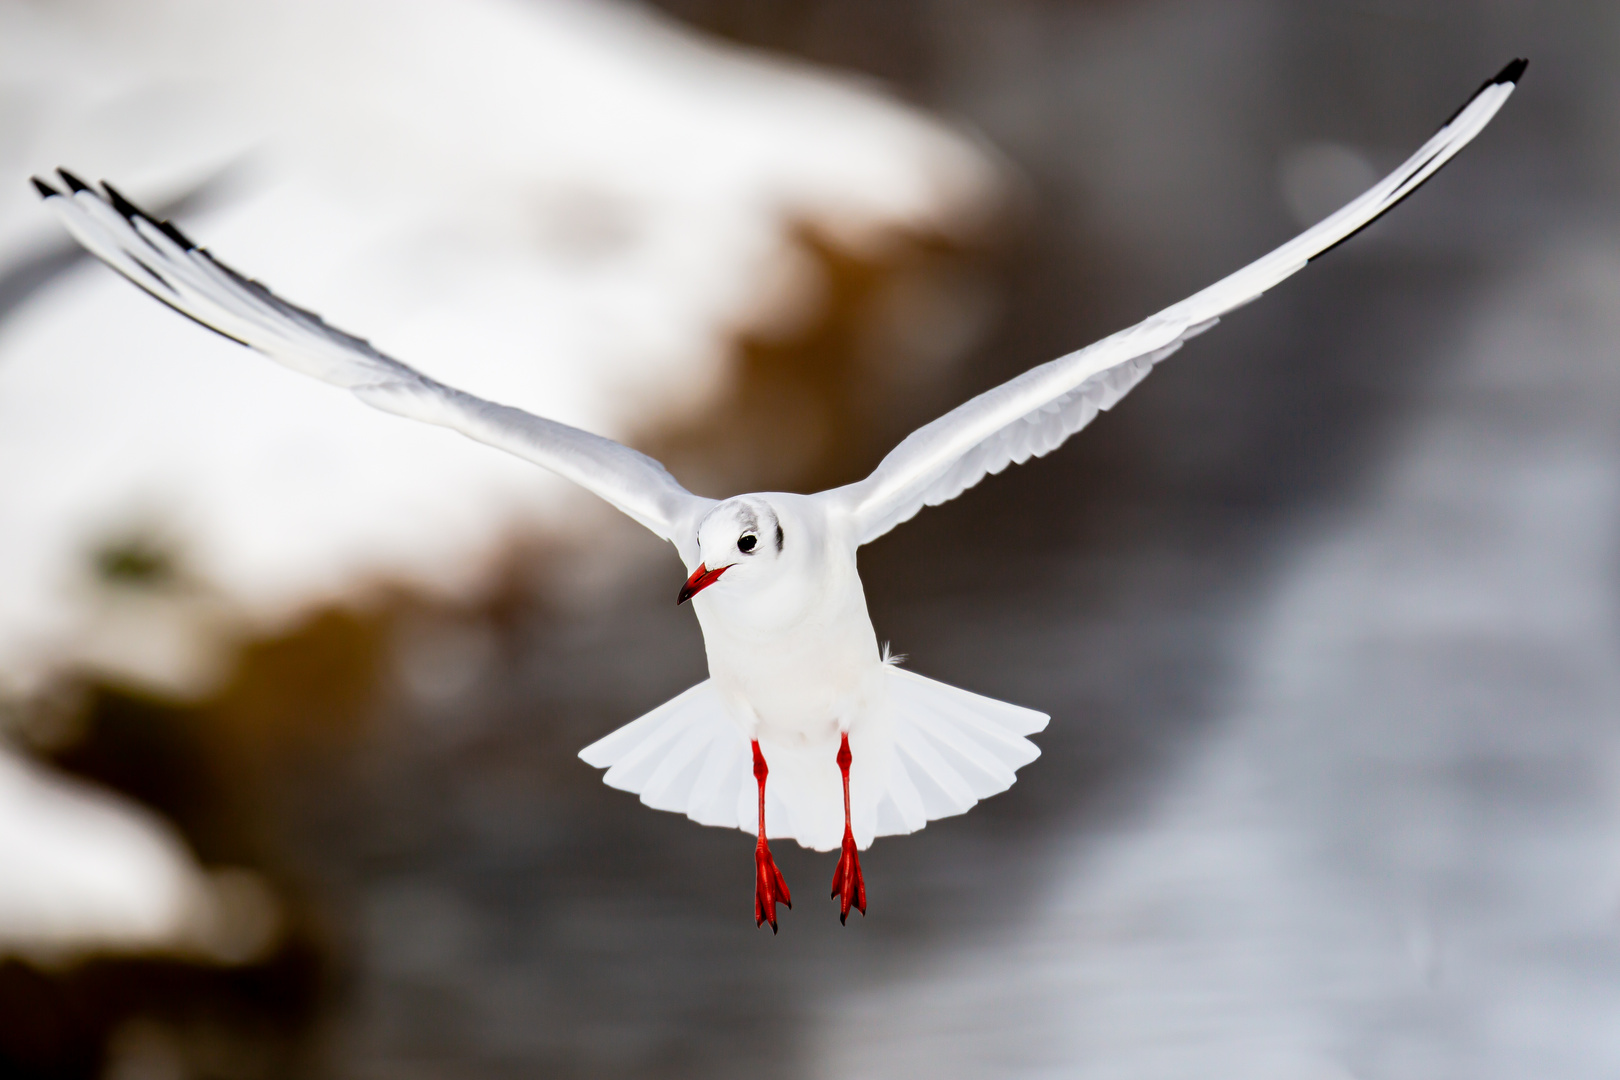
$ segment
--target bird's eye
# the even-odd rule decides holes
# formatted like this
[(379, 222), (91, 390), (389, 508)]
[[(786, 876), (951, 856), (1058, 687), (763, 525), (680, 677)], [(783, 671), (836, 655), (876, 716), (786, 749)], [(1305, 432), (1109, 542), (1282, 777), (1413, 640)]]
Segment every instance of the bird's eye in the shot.
[(739, 550), (745, 553), (751, 552), (757, 544), (757, 537), (753, 534), (743, 534), (736, 543)]

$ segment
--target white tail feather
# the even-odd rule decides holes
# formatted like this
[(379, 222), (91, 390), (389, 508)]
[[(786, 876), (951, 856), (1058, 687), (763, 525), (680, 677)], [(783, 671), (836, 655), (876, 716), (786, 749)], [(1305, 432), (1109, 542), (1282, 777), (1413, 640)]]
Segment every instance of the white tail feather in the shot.
[[(1045, 728), (1047, 715), (961, 690), (886, 664), (884, 717), (851, 737), (861, 748), (852, 774), (851, 797), (857, 843), (864, 849), (875, 836), (915, 833), (933, 819), (963, 813), (978, 801), (1011, 787), (1017, 769), (1037, 758), (1039, 749), (1025, 737)], [(728, 715), (718, 690), (706, 680), (579, 752), (582, 760), (606, 771), (605, 783), (637, 794), (649, 807), (683, 813), (701, 824), (756, 832), (758, 802), (748, 740)], [(776, 783), (767, 783), (767, 833), (824, 851), (839, 845), (843, 809), (837, 796), (837, 766), (831, 749), (806, 762), (781, 760), (787, 749), (777, 749)], [(806, 768), (816, 775), (817, 783), (803, 783)]]

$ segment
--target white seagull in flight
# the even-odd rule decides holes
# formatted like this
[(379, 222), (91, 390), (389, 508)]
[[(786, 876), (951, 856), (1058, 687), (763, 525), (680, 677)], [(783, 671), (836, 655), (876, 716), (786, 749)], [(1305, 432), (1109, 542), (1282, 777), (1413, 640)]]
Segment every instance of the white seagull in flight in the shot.
[(755, 916), (777, 928), (777, 904), (791, 905), (790, 892), (769, 851), (768, 837), (790, 837), (815, 850), (842, 849), (831, 887), (842, 918), (867, 904), (858, 854), (878, 836), (910, 833), (1006, 789), (1039, 751), (1026, 737), (1045, 728), (1048, 716), (901, 671), (878, 646), (857, 569), (856, 550), (931, 505), (942, 503), (1010, 464), (1048, 453), (1116, 402), (1181, 345), (1361, 230), (1420, 186), (1484, 128), (1513, 91), (1528, 62), (1518, 58), (1489, 80), (1421, 149), (1381, 182), (1309, 230), (1244, 268), (1134, 326), (992, 388), (908, 436), (863, 481), (811, 495), (765, 492), (717, 500), (689, 494), (660, 463), (619, 443), (439, 384), (225, 266), (170, 224), (150, 218), (105, 182), (99, 192), (62, 169), (66, 193), (35, 177), (36, 188), (81, 245), (152, 296), (202, 325), (298, 371), (348, 389), (369, 406), (451, 428), (552, 470), (598, 495), (675, 547), (689, 573), (678, 602), (691, 600), (704, 636), (711, 678), (579, 752), (614, 787), (638, 793), (646, 805), (756, 834)]

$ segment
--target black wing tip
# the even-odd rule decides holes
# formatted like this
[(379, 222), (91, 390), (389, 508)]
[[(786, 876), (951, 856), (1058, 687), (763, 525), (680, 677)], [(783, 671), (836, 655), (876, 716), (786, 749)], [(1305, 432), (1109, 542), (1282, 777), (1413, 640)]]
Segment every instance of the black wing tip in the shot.
[(1515, 84), (1521, 79), (1529, 63), (1528, 58), (1516, 58), (1507, 64), (1491, 81), (1488, 85)]
[(167, 220), (160, 221), (145, 212), (124, 196), (108, 181), (102, 180), (101, 185), (113, 207), (128, 221), (138, 217), (154, 225), (185, 251), (195, 250), (198, 246)]
[(1524, 74), (1529, 62), (1527, 58), (1516, 58), (1508, 63), (1494, 76), (1486, 81), (1454, 112), (1446, 120), (1441, 126), (1442, 130), (1450, 125), (1482, 94), (1496, 86), (1503, 85), (1514, 86)]
[(132, 219), (136, 217), (147, 217), (147, 215), (108, 182), (102, 181), (102, 187), (110, 203), (119, 214), (127, 219)]
[(72, 192), (77, 193), (90, 190), (89, 185), (67, 169), (59, 167), (57, 173)]
[(51, 186), (36, 175), (30, 178), (35, 189), (43, 199), (47, 199), (60, 196), (61, 192)]
[(196, 249), (197, 245), (168, 220), (156, 222), (158, 228), (185, 251), (191, 251)]
[[(1515, 85), (1528, 67), (1528, 58), (1516, 58), (1503, 67), (1497, 75), (1487, 81), (1441, 125), (1441, 130), (1445, 129), (1483, 93), (1494, 86), (1503, 85)], [(1314, 262), (1334, 250), (1378, 220), (1394, 206), (1420, 187), (1421, 183), (1406, 192), (1395, 202), (1388, 205), (1377, 215), (1349, 234), (1310, 258), (1307, 262)], [(1423, 183), (1432, 177), (1432, 173)]]

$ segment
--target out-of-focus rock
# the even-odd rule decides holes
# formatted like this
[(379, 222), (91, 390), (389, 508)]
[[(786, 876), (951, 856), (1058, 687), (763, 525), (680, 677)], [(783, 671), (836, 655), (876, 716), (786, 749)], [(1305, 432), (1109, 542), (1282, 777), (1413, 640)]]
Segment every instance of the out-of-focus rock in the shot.
[(0, 957), (20, 955), (40, 963), (64, 963), (94, 951), (173, 952), (197, 958), (238, 964), (261, 956), (274, 941), (279, 918), (275, 899), (259, 877), (241, 869), (204, 873), (173, 829), (135, 803), (46, 770), (0, 748), (0, 864), (6, 868), (0, 887)]

